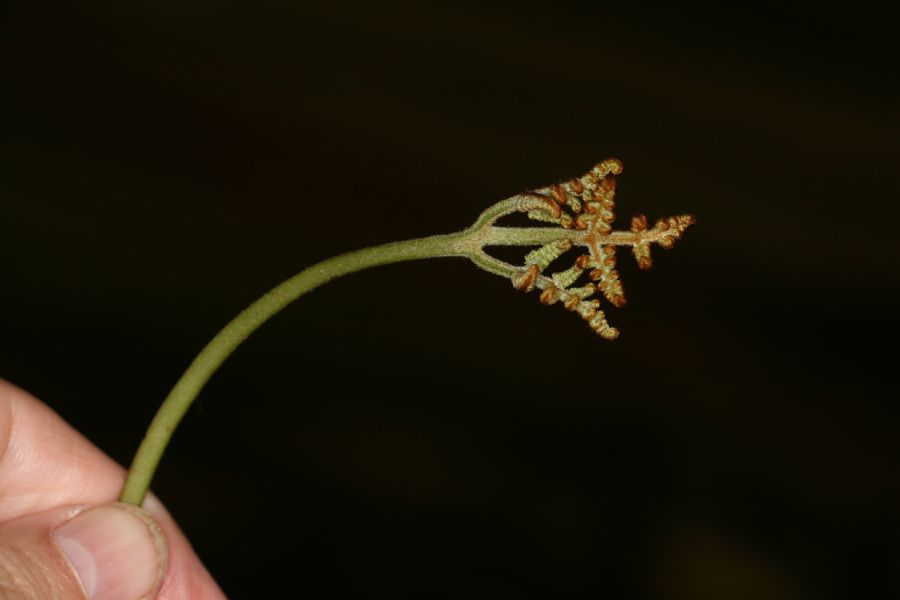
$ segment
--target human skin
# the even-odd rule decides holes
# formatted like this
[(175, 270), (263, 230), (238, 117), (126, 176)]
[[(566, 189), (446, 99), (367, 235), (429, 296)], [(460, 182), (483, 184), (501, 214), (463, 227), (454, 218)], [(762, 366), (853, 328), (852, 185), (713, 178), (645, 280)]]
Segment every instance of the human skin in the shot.
[[(96, 587), (95, 597), (105, 597), (102, 586), (80, 581), (61, 548), (67, 545), (59, 533), (85, 529), (76, 523), (77, 516), (92, 510), (93, 521), (101, 524), (100, 531), (115, 531), (115, 526), (107, 527), (105, 521), (131, 521), (140, 530), (142, 521), (146, 522), (146, 546), (131, 554), (148, 558), (128, 567), (142, 571), (132, 581), (145, 577), (147, 589), (135, 596), (165, 600), (213, 600), (225, 597), (194, 552), (185, 536), (160, 502), (150, 494), (142, 509), (115, 503), (124, 481), (125, 471), (47, 406), (26, 392), (0, 378), (0, 595), (4, 598), (42, 599), (57, 598), (63, 600), (88, 598), (84, 588)], [(110, 557), (110, 561), (118, 561), (121, 557)]]

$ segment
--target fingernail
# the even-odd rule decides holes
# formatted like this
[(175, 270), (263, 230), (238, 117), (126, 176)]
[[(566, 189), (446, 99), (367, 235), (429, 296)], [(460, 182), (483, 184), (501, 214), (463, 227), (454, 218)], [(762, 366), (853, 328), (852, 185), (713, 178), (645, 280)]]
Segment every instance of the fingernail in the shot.
[(92, 508), (77, 515), (54, 530), (52, 537), (77, 574), (88, 597), (92, 600), (135, 600), (154, 597), (165, 574), (168, 556), (167, 546), (164, 535), (154, 520), (142, 509), (128, 504), (116, 503)]

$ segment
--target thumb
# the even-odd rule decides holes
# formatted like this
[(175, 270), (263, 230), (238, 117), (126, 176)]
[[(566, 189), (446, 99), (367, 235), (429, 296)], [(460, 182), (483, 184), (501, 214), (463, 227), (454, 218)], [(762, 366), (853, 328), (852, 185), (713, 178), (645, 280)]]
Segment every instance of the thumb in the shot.
[(148, 513), (142, 509), (128, 504), (112, 503), (89, 508), (59, 508), (5, 522), (0, 527), (0, 597), (11, 600), (146, 600), (155, 598), (166, 572), (168, 557), (168, 546), (162, 530)]

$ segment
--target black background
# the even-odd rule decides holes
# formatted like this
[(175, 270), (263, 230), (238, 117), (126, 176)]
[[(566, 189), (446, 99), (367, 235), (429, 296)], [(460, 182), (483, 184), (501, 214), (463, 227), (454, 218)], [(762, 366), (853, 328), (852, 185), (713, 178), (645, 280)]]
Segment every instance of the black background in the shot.
[(0, 375), (40, 396), (117, 460), (127, 464), (158, 403), (196, 352), (229, 319), (265, 290), (319, 259), (367, 245), (462, 229), (487, 205), (517, 192), (579, 174), (608, 155), (624, 160), (618, 198), (620, 228), (631, 214), (696, 213), (699, 222), (671, 252), (657, 251), (649, 274), (621, 260), (628, 307), (607, 311), (623, 337), (611, 344), (598, 339), (579, 319), (457, 259), (399, 264), (353, 275), (302, 298), (251, 338), (211, 381), (173, 440), (154, 485), (226, 592), (237, 599), (276, 595), (468, 598), (577, 597), (691, 599), (900, 597), (900, 453), (896, 376), (900, 98), (891, 20), (856, 3), (840, 7), (761, 5), (738, 9), (698, 5), (458, 2), (404, 3), (199, 2), (16, 4), (0, 9), (3, 75), (0, 171)]

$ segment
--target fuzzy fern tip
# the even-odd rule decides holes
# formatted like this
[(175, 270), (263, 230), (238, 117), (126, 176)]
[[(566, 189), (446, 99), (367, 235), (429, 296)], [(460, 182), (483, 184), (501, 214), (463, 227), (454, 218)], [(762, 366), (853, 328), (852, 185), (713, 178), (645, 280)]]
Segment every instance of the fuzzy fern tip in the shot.
[[(584, 175), (564, 182), (520, 194), (519, 210), (535, 221), (556, 226), (564, 231), (560, 238), (545, 244), (525, 256), (524, 265), (513, 272), (510, 278), (514, 287), (521, 291), (541, 290), (540, 301), (547, 305), (558, 303), (582, 317), (595, 332), (605, 339), (614, 340), (619, 336), (619, 330), (609, 324), (601, 307), (600, 297), (619, 309), (627, 303), (617, 266), (617, 247), (629, 245), (639, 268), (645, 270), (652, 267), (651, 248), (654, 243), (668, 250), (697, 219), (690, 214), (661, 218), (650, 229), (646, 216), (639, 213), (632, 217), (629, 231), (614, 231), (616, 182), (615, 176), (622, 172), (624, 166), (618, 159), (608, 159), (599, 163)], [(569, 268), (555, 273), (545, 274), (551, 263), (576, 246), (583, 248), (587, 253), (580, 254)]]

